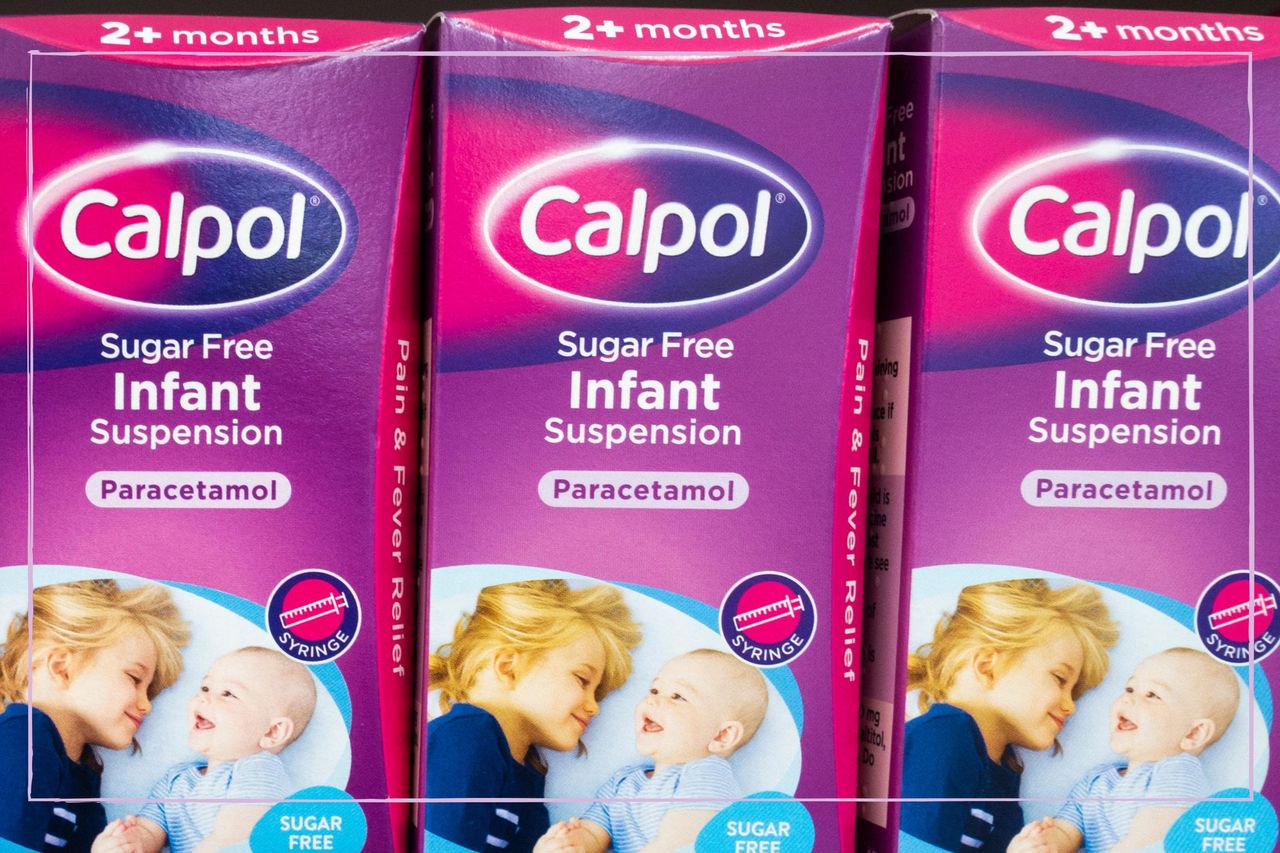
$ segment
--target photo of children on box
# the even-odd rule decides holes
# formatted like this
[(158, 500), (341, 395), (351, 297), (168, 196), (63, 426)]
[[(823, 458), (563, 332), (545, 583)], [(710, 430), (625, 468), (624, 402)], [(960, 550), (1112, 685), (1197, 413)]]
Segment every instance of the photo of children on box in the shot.
[[(225, 621), (215, 633), (192, 628), (209, 622), (207, 608), (184, 606), (195, 597), (156, 583), (130, 583), (107, 577), (39, 585), (32, 590), (30, 612), (21, 603), (8, 624), (0, 665), (0, 837), (28, 849), (96, 853), (170, 850), (174, 853), (221, 850), (246, 841), (272, 802), (286, 798), (318, 772), (308, 746), (294, 756), (291, 749), (308, 729), (320, 705), (320, 727), (333, 734), (333, 701), (318, 702), (317, 681), (308, 667), (257, 641), (256, 630), (236, 631)], [(92, 800), (112, 796), (138, 800), (108, 807)], [(5, 602), (22, 602), (26, 594), (5, 588)], [(162, 718), (147, 726), (150, 716), (163, 708)], [(197, 638), (204, 648), (192, 655)], [(209, 634), (220, 635), (214, 648)]]
[[(921, 713), (908, 721), (904, 733), (903, 798), (936, 798), (936, 802), (905, 802), (902, 807), (902, 831), (943, 850), (1021, 853), (1069, 853), (1073, 851), (1135, 851), (1162, 844), (1167, 832), (1192, 803), (1217, 791), (1206, 772), (1203, 756), (1229, 732), (1242, 707), (1241, 676), (1203, 650), (1177, 644), (1150, 650), (1159, 640), (1155, 624), (1142, 626), (1142, 636), (1129, 639), (1134, 620), (1117, 618), (1100, 588), (1086, 583), (1052, 584), (1042, 577), (977, 583), (961, 588), (952, 605), (933, 625), (932, 638), (909, 654), (908, 684)], [(1071, 753), (1092, 755), (1098, 763), (1073, 776), (1060, 766), (1048, 771), (1055, 779), (1036, 793), (1067, 785), (1065, 801), (1039, 817), (1029, 817), (1018, 799), (1030, 797), (1023, 783), (1030, 760), (1044, 773), (1046, 759)], [(1105, 733), (1082, 722), (1068, 726), (1077, 711), (1088, 709), (1093, 720), (1107, 719)], [(1117, 655), (1125, 646), (1125, 664), (1140, 653), (1137, 663), (1117, 672)], [(1242, 779), (1247, 770), (1234, 754), (1227, 763)]]
[[(722, 649), (695, 646), (677, 652), (655, 666), (638, 667), (632, 655), (649, 639), (618, 588), (605, 584), (573, 586), (561, 578), (497, 584), (479, 589), (473, 609), (456, 621), (451, 641), (434, 649), (430, 659), (430, 692), (441, 712), (427, 726), (426, 799), (477, 798), (467, 803), (428, 803), (426, 832), (471, 850), (533, 851), (537, 853), (664, 851), (689, 848), (718, 811), (748, 792), (731, 759), (753, 740), (771, 710), (770, 691), (763, 673)], [(630, 743), (609, 743), (594, 738), (589, 747), (617, 753), (619, 760), (605, 778), (593, 779), (567, 817), (553, 822), (547, 804), (514, 800), (547, 798), (549, 753), (585, 754), (584, 736), (602, 710), (617, 723), (627, 716)], [(626, 683), (640, 695), (637, 702), (603, 704)], [(558, 771), (577, 775), (582, 785), (592, 773), (572, 768)]]

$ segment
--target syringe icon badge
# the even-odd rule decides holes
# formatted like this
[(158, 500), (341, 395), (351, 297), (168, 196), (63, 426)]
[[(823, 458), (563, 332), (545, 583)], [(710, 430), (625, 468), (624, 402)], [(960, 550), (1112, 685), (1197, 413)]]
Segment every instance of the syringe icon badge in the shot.
[(349, 607), (345, 593), (339, 592), (332, 592), (326, 596), (295, 608), (279, 613), (279, 620), (284, 630), (292, 630), (301, 625), (311, 621), (331, 615), (338, 615)]
[(734, 627), (740, 632), (750, 630), (779, 619), (792, 618), (798, 613), (804, 611), (804, 602), (800, 596), (786, 596), (767, 605), (737, 614), (733, 618)]
[(1277, 605), (1275, 595), (1259, 593), (1254, 599), (1210, 613), (1208, 618), (1210, 627), (1215, 631), (1219, 631), (1226, 627), (1242, 622), (1255, 617), (1265, 617), (1276, 611)]

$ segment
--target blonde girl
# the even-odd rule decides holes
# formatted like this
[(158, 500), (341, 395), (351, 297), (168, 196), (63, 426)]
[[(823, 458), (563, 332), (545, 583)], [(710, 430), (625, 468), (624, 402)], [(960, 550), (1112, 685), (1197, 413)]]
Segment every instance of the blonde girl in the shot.
[(11, 621), (0, 660), (0, 818), (0, 837), (35, 850), (89, 851), (106, 822), (101, 803), (28, 802), (28, 759), (31, 799), (99, 798), (102, 766), (92, 747), (119, 749), (136, 745), (135, 734), (150, 710), (153, 698), (176, 681), (182, 669), (181, 647), (189, 641), (189, 630), (167, 590), (154, 583), (122, 590), (114, 580), (99, 579), (43, 586), (33, 590), (31, 614), (19, 614)]
[(624, 683), (631, 673), (631, 653), (642, 637), (619, 590), (606, 584), (573, 589), (559, 579), (494, 585), (480, 591), (474, 612), (458, 621), (451, 640), (429, 658), (429, 689), (439, 691), (442, 714), (427, 726), (426, 798), (499, 798), (510, 802), (427, 804), (427, 831), (473, 850), (529, 851), (550, 825), (547, 808), (537, 800), (544, 796), (546, 767), (536, 748), (566, 751), (581, 747), (581, 739), (603, 698)]
[(1013, 747), (1039, 751), (1058, 746), (1057, 738), (1081, 695), (1100, 684), (1109, 666), (1108, 650), (1119, 637), (1098, 589), (1082, 583), (1053, 589), (1041, 578), (972, 585), (961, 591), (955, 610), (938, 621), (931, 641), (908, 658), (908, 690), (918, 690), (922, 715), (906, 723), (902, 785), (903, 797), (952, 801), (902, 804), (902, 830), (949, 851), (1004, 850), (1024, 824), (1019, 803), (995, 801), (1018, 799), (1022, 766)]

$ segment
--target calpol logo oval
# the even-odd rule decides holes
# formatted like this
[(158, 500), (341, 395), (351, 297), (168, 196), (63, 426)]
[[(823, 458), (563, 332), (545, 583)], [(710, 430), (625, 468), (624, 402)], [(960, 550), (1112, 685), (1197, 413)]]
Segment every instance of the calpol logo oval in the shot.
[(707, 303), (789, 280), (803, 268), (814, 234), (815, 204), (795, 182), (752, 160), (709, 148), (660, 143), (616, 141), (550, 158), (522, 172), (497, 189), (486, 207), (483, 223), (485, 240), (497, 263), (528, 283), (572, 299), (602, 304), (650, 307)]
[(1248, 286), (1250, 229), (1252, 223), (1254, 279), (1270, 274), (1280, 258), (1280, 196), (1267, 180), (1255, 173), (1250, 187), (1248, 168), (1203, 152), (1170, 146), (1104, 141), (1092, 145), (1056, 153), (1022, 166), (999, 178), (981, 197), (972, 216), (973, 237), (981, 254), (996, 270), (1018, 284), (1050, 296), (1080, 303), (1125, 308), (1155, 308), (1210, 300)]
[(75, 165), (56, 174), (39, 186), (33, 201), (34, 260), (42, 271), (91, 295), (119, 303), (175, 310), (196, 310), (246, 305), (266, 301), (308, 285), (337, 267), (348, 237), (348, 219), (334, 193), (299, 168), (245, 151), (153, 141)]

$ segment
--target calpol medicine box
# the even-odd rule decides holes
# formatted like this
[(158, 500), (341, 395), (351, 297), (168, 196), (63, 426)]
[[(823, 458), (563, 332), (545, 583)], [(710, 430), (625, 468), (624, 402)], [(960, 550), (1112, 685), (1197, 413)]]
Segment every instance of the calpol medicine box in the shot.
[[(245, 749), (277, 757), (267, 785), (244, 785), (240, 768), (184, 831), (174, 803), (167, 834), (196, 844), (223, 815), (215, 798), (268, 799), (255, 826), (239, 825), (255, 849), (404, 850), (412, 809), (384, 801), (410, 797), (421, 294), (418, 281), (421, 25), (324, 21), (115, 16), (49, 16), (0, 21), (0, 141), (5, 155), (0, 330), (4, 510), (0, 586), (5, 622), (17, 617), (5, 649), (20, 656), (21, 683), (5, 685), (6, 714), (26, 714), (28, 571), (38, 610), (34, 625), (33, 738), (55, 727), (73, 765), (85, 740), (81, 788), (49, 787), (58, 767), (35, 760), (28, 804), (26, 718), (11, 723), (3, 745), (5, 838), (43, 850), (45, 835), (85, 851), (105, 819), (147, 812), (139, 800), (184, 790), (157, 785), (194, 752), (224, 763), (234, 756), (209, 746), (208, 732), (246, 734), (204, 703), (232, 699), (275, 722)], [(53, 648), (68, 649), (73, 661), (105, 661), (120, 639), (142, 637), (128, 698), (100, 693), (97, 709), (64, 726), (40, 680)], [(119, 748), (121, 720), (137, 728), (137, 754)], [(53, 800), (91, 794), (125, 802), (68, 805)], [(81, 619), (55, 642), (43, 637), (46, 625)], [(228, 661), (241, 687), (224, 687)], [(56, 753), (41, 740), (33, 754)]]
[(850, 850), (854, 817), (830, 800), (854, 791), (874, 267), (886, 21), (798, 14), (592, 8), (519, 10), (443, 16), (437, 23), (434, 258), (426, 566), (430, 598), (424, 698), (424, 844), (430, 850), (530, 849), (545, 833), (589, 832), (593, 843), (636, 849), (650, 842), (708, 850)]
[(1044, 832), (1089, 849), (1274, 849), (1277, 783), (1271, 763), (1279, 533), (1267, 521), (1278, 509), (1277, 384), (1280, 124), (1267, 105), (1280, 85), (1279, 28), (1269, 19), (1202, 14), (1043, 8), (952, 10), (897, 20), (887, 119), (877, 340), (872, 540), (860, 795), (891, 800), (861, 806), (860, 847), (868, 851), (1005, 850), (1011, 839)]

